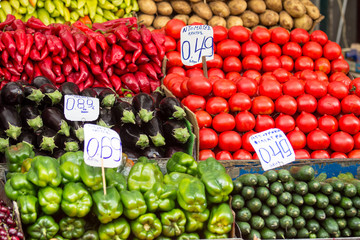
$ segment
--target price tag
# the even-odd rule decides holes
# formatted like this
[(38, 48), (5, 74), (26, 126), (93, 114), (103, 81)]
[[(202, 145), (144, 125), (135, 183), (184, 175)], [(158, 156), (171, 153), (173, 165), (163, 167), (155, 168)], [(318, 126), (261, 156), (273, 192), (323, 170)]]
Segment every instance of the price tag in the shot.
[(115, 168), (119, 166), (122, 162), (122, 147), (121, 140), (117, 132), (111, 129), (103, 127), (93, 124), (84, 124), (84, 159), (85, 163), (91, 166), (100, 167), (102, 166), (101, 159), (103, 159), (103, 164), (105, 168)]
[(202, 62), (202, 56), (206, 56), (206, 60), (212, 60), (214, 57), (214, 49), (213, 34), (213, 30), (211, 26), (205, 25), (193, 25), (189, 26), (186, 26), (181, 29), (181, 60), (184, 65), (191, 66), (195, 65)]
[(287, 164), (295, 160), (295, 154), (293, 149), (285, 134), (280, 129), (274, 128), (252, 135), (249, 140), (251, 144), (254, 148), (259, 158), (261, 163), (264, 170), (265, 171), (279, 167)]
[(99, 99), (91, 97), (80, 96), (76, 95), (65, 95), (64, 98), (64, 114), (66, 119), (72, 121), (93, 121), (97, 119), (99, 115)]

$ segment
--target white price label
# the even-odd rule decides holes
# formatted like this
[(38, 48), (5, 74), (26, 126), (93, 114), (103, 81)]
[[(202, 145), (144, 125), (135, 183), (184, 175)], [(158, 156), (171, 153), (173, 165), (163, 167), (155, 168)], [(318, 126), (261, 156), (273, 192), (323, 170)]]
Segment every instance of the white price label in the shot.
[(295, 160), (295, 154), (293, 149), (290, 143), (285, 134), (281, 130), (276, 128), (274, 128), (252, 135), (249, 140), (251, 144), (254, 148), (259, 158), (261, 163), (264, 170), (265, 171), (279, 167), (287, 164)]
[(115, 168), (121, 165), (122, 159), (122, 147), (121, 140), (117, 132), (111, 129), (92, 124), (84, 124), (84, 160), (86, 164), (97, 167), (101, 167), (101, 160), (103, 160), (104, 167), (109, 168)]
[(206, 56), (206, 60), (212, 60), (214, 57), (214, 50), (213, 31), (212, 27), (207, 25), (192, 25), (190, 26), (186, 26), (181, 29), (181, 60), (184, 65), (191, 66), (195, 65), (202, 62), (202, 56)]
[(66, 119), (72, 121), (93, 121), (97, 119), (99, 115), (99, 99), (91, 97), (80, 96), (76, 95), (65, 95), (64, 98), (64, 114)]

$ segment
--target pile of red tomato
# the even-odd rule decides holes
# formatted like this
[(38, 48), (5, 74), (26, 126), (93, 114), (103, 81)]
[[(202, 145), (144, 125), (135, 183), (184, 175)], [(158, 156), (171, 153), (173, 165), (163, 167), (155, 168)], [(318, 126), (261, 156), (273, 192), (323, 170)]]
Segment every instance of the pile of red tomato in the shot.
[(162, 82), (186, 106), (196, 114), (199, 127), (200, 160), (212, 156), (220, 160), (243, 159), (258, 159), (249, 141), (250, 135), (275, 127), (281, 129), (287, 136), (295, 151), (296, 159), (315, 158), (360, 158), (360, 150), (360, 79), (351, 80), (348, 76), (349, 66), (343, 58), (340, 45), (328, 40), (327, 35), (321, 31), (315, 31), (311, 34), (301, 29), (295, 29), (290, 32), (282, 28), (270, 30), (263, 28), (256, 28), (252, 33), (239, 25), (228, 30), (222, 27), (214, 27), (215, 59), (207, 61), (208, 71), (208, 78), (204, 77), (203, 71), (200, 65), (190, 66), (183, 66), (180, 59), (179, 46), (180, 30), (182, 25), (172, 19), (165, 28), (167, 56), (169, 60), (167, 66), (167, 76)]

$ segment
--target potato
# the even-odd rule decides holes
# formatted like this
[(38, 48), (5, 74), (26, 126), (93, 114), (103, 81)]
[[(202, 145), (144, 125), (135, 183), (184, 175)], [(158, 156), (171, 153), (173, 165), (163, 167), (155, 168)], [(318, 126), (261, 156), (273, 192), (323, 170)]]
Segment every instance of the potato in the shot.
[(264, 13), (260, 14), (260, 23), (265, 26), (269, 26), (268, 27), (276, 25), (279, 21), (279, 14), (277, 12), (270, 10), (266, 10)]
[(139, 13), (138, 18), (139, 23), (141, 23), (145, 25), (146, 27), (150, 27), (152, 24), (154, 20), (155, 16), (153, 15), (144, 14), (140, 14)]
[(306, 9), (306, 14), (308, 15), (314, 20), (318, 19), (321, 15), (319, 10), (311, 1), (307, 1), (303, 0), (300, 2), (302, 2)]
[(213, 14), (208, 4), (207, 4), (203, 2), (199, 2), (199, 3), (192, 4), (192, 9), (196, 15), (197, 14), (200, 17), (204, 19), (209, 20), (212, 18)]
[(230, 10), (231, 15), (239, 15), (243, 13), (246, 10), (247, 6), (247, 2), (243, 0), (232, 0), (228, 2), (228, 6)]
[(249, 10), (247, 10), (240, 16), (243, 22), (243, 26), (246, 27), (251, 28), (259, 24), (259, 18), (257, 14)]
[(293, 28), (294, 24), (292, 17), (285, 11), (281, 11), (279, 15), (280, 26), (288, 30), (291, 30)]
[(227, 19), (227, 23), (226, 27), (229, 29), (234, 26), (243, 26), (243, 22), (241, 18), (237, 16), (229, 16)]
[(264, 1), (262, 0), (252, 0), (247, 3), (248, 9), (258, 14), (264, 13), (266, 9), (266, 5)]
[(179, 0), (175, 1), (171, 1), (171, 6), (172, 6), (174, 11), (179, 14), (183, 14), (188, 15), (192, 12), (191, 7), (187, 1), (184, 1)]
[(309, 31), (311, 28), (313, 24), (313, 20), (312, 19), (309, 15), (305, 14), (305, 15), (299, 18), (295, 18), (294, 21), (294, 27), (297, 28), (301, 28), (307, 30), (305, 31)]
[(213, 26), (211, 27), (217, 26), (221, 26), (226, 27), (226, 20), (222, 17), (218, 16), (214, 16), (208, 21), (208, 25)]
[(179, 14), (175, 16), (172, 18), (181, 20), (186, 24), (187, 24), (190, 17), (187, 15)]
[(141, 12), (150, 15), (156, 14), (157, 12), (157, 7), (155, 2), (151, 0), (139, 0), (138, 3), (140, 11)]
[(170, 19), (168, 16), (157, 16), (154, 21), (153, 23), (153, 27), (156, 29), (159, 29), (165, 26)]
[(160, 2), (156, 4), (157, 6), (157, 10), (158, 14), (167, 16), (172, 14), (173, 10), (173, 8), (172, 8), (170, 3), (165, 1), (161, 1), (163, 2)]
[(196, 22), (199, 23), (205, 24), (208, 22), (204, 19), (203, 19), (200, 17), (196, 15), (192, 15), (188, 21), (188, 25), (189, 25)]
[(265, 0), (266, 5), (268, 9), (272, 10), (279, 13), (281, 10), (282, 12), (282, 0)]
[(200, 2), (203, 0), (190, 0), (191, 3), (195, 3)]
[(298, 0), (285, 0), (284, 5), (283, 5), (286, 12), (288, 12), (290, 16), (294, 17), (292, 18), (297, 18), (301, 17), (306, 13), (306, 9), (304, 5)]
[(222, 17), (228, 17), (230, 14), (230, 10), (227, 4), (223, 2), (219, 1), (215, 1), (217, 2), (211, 2), (209, 3), (209, 7), (210, 7), (214, 15), (216, 15)]

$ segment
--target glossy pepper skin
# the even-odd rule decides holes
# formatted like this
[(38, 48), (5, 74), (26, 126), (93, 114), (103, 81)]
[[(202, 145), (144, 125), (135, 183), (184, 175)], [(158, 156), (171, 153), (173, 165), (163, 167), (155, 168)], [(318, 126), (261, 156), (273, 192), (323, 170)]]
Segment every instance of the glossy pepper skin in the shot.
[(127, 189), (127, 181), (123, 175), (119, 172), (116, 171), (116, 169), (108, 168), (106, 168), (105, 171), (106, 182), (107, 186), (111, 186), (115, 187), (118, 192), (120, 192)]
[(116, 219), (122, 215), (123, 211), (123, 206), (120, 199), (120, 195), (118, 191), (117, 191), (115, 187), (108, 187), (107, 189), (107, 193), (105, 196), (103, 190), (99, 190), (93, 193), (92, 198), (93, 196), (94, 206), (94, 212), (100, 222), (104, 224), (110, 222), (114, 219)]
[(167, 170), (168, 173), (175, 172), (186, 173), (195, 176), (197, 175), (197, 167), (198, 165), (194, 158), (190, 155), (186, 153), (180, 152), (175, 152), (168, 161), (166, 166)]
[(97, 231), (93, 230), (89, 230), (85, 232), (82, 237), (77, 240), (99, 240), (99, 236)]
[(158, 182), (154, 184), (153, 188), (148, 191), (144, 194), (144, 198), (146, 203), (148, 212), (168, 211), (172, 210), (175, 206), (175, 202), (177, 193), (177, 188), (174, 186), (170, 185), (166, 185), (160, 182)]
[(198, 179), (196, 178), (191, 179), (185, 178), (180, 182), (179, 186), (177, 193), (177, 199), (178, 203), (182, 209), (183, 209), (190, 212), (202, 212), (206, 209), (207, 205), (205, 190), (204, 184)]
[(183, 211), (179, 209), (174, 209), (168, 212), (164, 212), (160, 214), (161, 218), (161, 222), (163, 226), (163, 230), (162, 234), (165, 236), (170, 237), (175, 237), (180, 235), (185, 232), (186, 217)]
[(27, 174), (27, 179), (33, 183), (35, 185), (39, 187), (45, 187), (47, 186), (56, 187), (60, 185), (62, 177), (60, 172), (60, 168), (59, 164), (57, 160), (51, 157), (45, 156), (39, 156), (41, 155), (34, 157), (29, 170)]
[(27, 228), (27, 232), (31, 238), (31, 239), (46, 240), (50, 239), (56, 235), (59, 230), (59, 226), (51, 216), (42, 216), (37, 219), (35, 223), (31, 225)]
[(229, 236), (225, 233), (226, 234), (216, 234), (211, 232), (207, 230), (206, 231), (205, 229), (204, 234), (205, 239), (227, 239), (228, 237)]
[(199, 235), (196, 233), (184, 233), (178, 237), (177, 240), (189, 240), (196, 239), (200, 239)]
[(225, 234), (231, 231), (232, 225), (234, 220), (230, 206), (226, 203), (221, 203), (223, 204), (213, 206), (212, 208), (207, 226), (207, 229), (211, 232), (217, 234)]
[(178, 188), (180, 183), (184, 178), (189, 179), (194, 179), (195, 177), (191, 175), (184, 173), (172, 172), (172, 173), (164, 175), (164, 180), (163, 180), (165, 184), (172, 185)]
[(193, 213), (185, 211), (184, 212), (187, 220), (186, 225), (186, 232), (193, 232), (197, 231), (202, 230), (206, 221), (208, 220), (210, 213), (209, 209), (206, 209), (204, 212), (198, 213), (197, 212)]
[(66, 184), (64, 188), (63, 189), (63, 193), (62, 197), (61, 208), (65, 214), (66, 214), (71, 217), (79, 217), (79, 218), (83, 217), (87, 215), (91, 209), (93, 202), (91, 196), (82, 183), (75, 183), (71, 182), (67, 184)]
[(126, 217), (132, 220), (137, 218), (141, 215), (146, 213), (147, 209), (147, 207), (144, 199), (143, 196), (140, 191), (135, 190), (129, 191), (125, 190), (120, 193), (122, 204), (123, 202), (124, 209), (124, 213)]
[(55, 213), (59, 210), (61, 201), (62, 199), (62, 190), (63, 189), (59, 188), (46, 187), (44, 188), (39, 189), (38, 194), (39, 205), (40, 205), (42, 212), (43, 212), (48, 215), (51, 215)]
[(16, 173), (5, 183), (4, 189), (6, 194), (9, 199), (15, 201), (17, 200), (19, 196), (28, 195), (36, 195), (36, 191), (35, 187), (27, 178), (26, 174)]
[(85, 225), (86, 223), (84, 219), (80, 218), (77, 218), (65, 217), (60, 220), (59, 225), (60, 231), (62, 236), (65, 238), (69, 239), (78, 238), (82, 237), (85, 232)]
[(201, 178), (201, 180), (204, 184), (206, 189), (208, 201), (212, 203), (219, 203), (223, 202), (228, 201), (230, 193), (232, 192), (233, 188), (233, 183), (231, 177), (226, 173), (218, 171), (214, 171), (212, 172), (204, 173)]
[(226, 173), (226, 171), (225, 167), (214, 158), (211, 157), (205, 160), (206, 161), (201, 161), (198, 165), (198, 172), (200, 177), (204, 174), (210, 172), (218, 172), (218, 171)]
[(9, 172), (21, 172), (21, 168), (23, 161), (27, 158), (32, 158), (36, 155), (35, 154), (30, 145), (24, 142), (22, 142), (18, 143), (18, 144), (10, 146), (9, 147), (5, 149), (5, 156), (7, 163), (7, 165)]
[(128, 239), (129, 236), (131, 232), (131, 229), (129, 223), (123, 218), (119, 218), (107, 224), (101, 224), (98, 229), (99, 237), (100, 240), (112, 240), (114, 239), (119, 240)]
[(139, 239), (153, 239), (157, 237), (161, 234), (162, 230), (162, 226), (160, 220), (157, 218), (155, 214), (151, 213), (147, 213), (147, 214), (142, 215), (135, 220), (130, 222), (131, 229), (133, 234)]
[(67, 152), (57, 159), (60, 163), (60, 171), (63, 178), (62, 179), (62, 183), (65, 184), (69, 182), (75, 182), (80, 181), (80, 167), (81, 165), (84, 161), (83, 157), (83, 153), (82, 151), (79, 151), (75, 152)]
[(35, 196), (31, 195), (27, 195), (25, 196), (20, 196), (17, 201), (19, 208), (22, 223), (26, 224), (30, 224), (35, 222), (37, 218), (38, 214), (37, 215), (38, 209), (38, 200)]
[(96, 191), (102, 188), (103, 188), (102, 177), (101, 167), (93, 167), (88, 165), (83, 162), (80, 167), (80, 176), (83, 182), (86, 186), (90, 188), (94, 191)]

